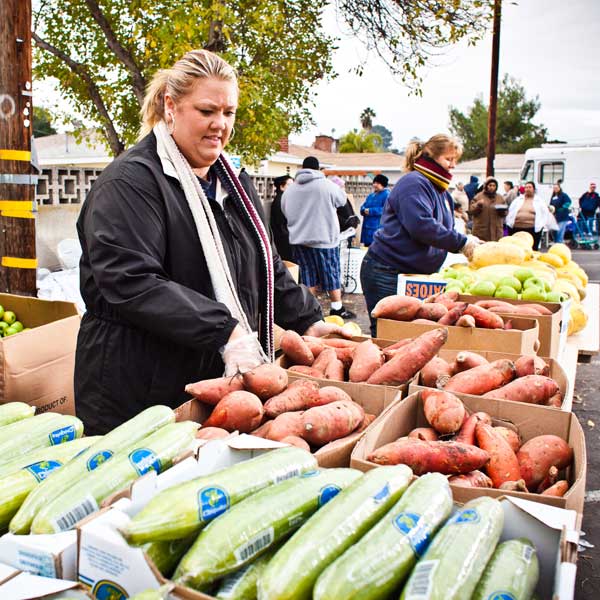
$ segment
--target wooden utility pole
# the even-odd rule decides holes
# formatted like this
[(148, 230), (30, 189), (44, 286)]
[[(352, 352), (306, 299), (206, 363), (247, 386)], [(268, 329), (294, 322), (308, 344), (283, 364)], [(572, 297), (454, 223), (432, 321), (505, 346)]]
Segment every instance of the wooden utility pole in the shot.
[(492, 50), (492, 60), (489, 107), (488, 116), (488, 135), (486, 176), (494, 176), (494, 165), (496, 142), (496, 124), (497, 106), (498, 84), (499, 58), (501, 18), (501, 0), (494, 0), (494, 6), (493, 27)]
[(35, 241), (35, 189), (31, 161), (31, 145), (33, 110), (32, 101), (31, 68), (31, 0), (1, 0), (0, 6), (0, 93), (0, 291), (28, 295), (36, 295), (36, 273), (37, 265)]

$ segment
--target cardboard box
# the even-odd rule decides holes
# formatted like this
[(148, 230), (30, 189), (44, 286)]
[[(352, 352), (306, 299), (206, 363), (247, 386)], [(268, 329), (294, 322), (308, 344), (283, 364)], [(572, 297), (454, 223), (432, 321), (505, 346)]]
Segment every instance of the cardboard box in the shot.
[[(513, 330), (476, 328), (469, 328), (453, 326), (448, 326), (448, 339), (443, 348), (447, 349), (472, 350), (472, 351), (489, 350), (514, 354), (536, 354), (539, 345), (538, 338), (539, 328), (538, 323), (535, 319), (515, 317), (511, 318)], [(402, 339), (415, 337), (440, 326), (417, 323), (397, 321), (389, 319), (377, 319), (377, 337), (381, 340), (390, 340), (397, 341)]]
[(75, 303), (42, 300), (35, 298), (0, 293), (0, 303), (5, 309), (14, 311), (21, 322), (33, 330), (0, 339), (0, 402), (21, 401), (37, 407), (39, 413), (51, 410), (64, 414), (75, 414), (73, 379), (76, 343), (80, 320)]
[[(559, 362), (551, 358), (543, 358), (550, 367), (550, 371), (549, 376), (556, 381), (563, 397), (563, 407), (569, 407), (572, 403), (571, 398), (573, 391), (566, 374)], [(479, 351), (478, 353), (491, 362), (496, 360), (505, 359), (515, 361), (521, 356), (506, 353), (486, 351)], [(448, 350), (442, 349), (438, 354), (439, 357), (444, 359), (448, 362), (452, 362), (456, 357), (460, 350)], [(409, 387), (409, 394), (424, 388), (420, 379), (420, 373), (411, 383)]]
[(22, 572), (9, 566), (0, 564), (0, 597), (4, 600), (29, 600), (40, 599), (49, 600), (69, 598), (80, 599), (93, 598), (86, 589), (77, 582), (37, 576)]
[[(470, 412), (485, 411), (491, 416), (495, 424), (515, 425), (524, 443), (537, 435), (552, 434), (559, 436), (574, 449), (574, 464), (566, 471), (570, 487), (564, 497), (560, 498), (539, 495), (534, 493), (508, 492), (504, 490), (481, 488), (469, 488), (451, 485), (455, 501), (464, 502), (482, 495), (497, 497), (508, 495), (558, 507), (570, 509), (583, 513), (587, 462), (585, 440), (582, 428), (574, 414), (546, 407), (501, 400), (495, 400), (457, 394)], [(355, 447), (351, 459), (351, 467), (366, 471), (378, 465), (367, 460), (367, 456), (378, 448), (408, 434), (414, 428), (428, 425), (424, 416), (422, 404), (418, 393), (413, 393), (401, 402), (396, 403), (387, 409), (385, 413), (372, 423)]]

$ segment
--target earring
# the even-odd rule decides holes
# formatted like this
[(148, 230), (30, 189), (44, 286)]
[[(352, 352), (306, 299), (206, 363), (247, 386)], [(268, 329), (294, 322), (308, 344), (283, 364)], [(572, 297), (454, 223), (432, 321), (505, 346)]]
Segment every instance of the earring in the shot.
[(170, 112), (167, 116), (170, 117), (170, 124), (168, 121), (167, 125), (168, 131), (171, 136), (174, 132), (175, 126), (175, 118), (174, 113)]

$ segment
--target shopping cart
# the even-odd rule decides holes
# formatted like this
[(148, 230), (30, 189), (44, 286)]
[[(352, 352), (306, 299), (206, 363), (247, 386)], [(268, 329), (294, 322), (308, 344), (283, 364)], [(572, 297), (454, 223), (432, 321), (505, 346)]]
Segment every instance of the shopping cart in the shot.
[(596, 250), (600, 248), (598, 232), (596, 227), (595, 218), (587, 219), (580, 213), (577, 218), (570, 217), (571, 222), (570, 227), (572, 231), (572, 240), (570, 244), (572, 248), (592, 249)]
[(347, 294), (358, 293), (362, 292), (360, 284), (360, 267), (365, 251), (358, 248), (352, 247), (352, 239), (356, 234), (356, 229), (352, 227), (347, 229), (340, 234), (340, 253), (341, 281), (342, 291)]

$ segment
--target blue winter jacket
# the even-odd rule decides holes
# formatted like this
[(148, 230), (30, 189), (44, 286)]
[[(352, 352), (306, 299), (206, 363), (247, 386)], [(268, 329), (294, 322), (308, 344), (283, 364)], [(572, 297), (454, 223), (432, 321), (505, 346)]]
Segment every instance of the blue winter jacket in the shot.
[(369, 252), (379, 261), (395, 269), (400, 273), (423, 273), (428, 274), (436, 272), (444, 261), (448, 252), (457, 252), (466, 243), (466, 236), (454, 230), (453, 200), (449, 193), (441, 191), (423, 175), (416, 171), (412, 171), (400, 179), (394, 187), (386, 203), (381, 221), (381, 227), (375, 234)]
[[(374, 233), (379, 229), (381, 217), (383, 213), (384, 205), (390, 194), (390, 189), (383, 189), (383, 190), (369, 194), (360, 208), (360, 212), (364, 218), (361, 231), (361, 243), (368, 246), (372, 243)], [(365, 209), (369, 209), (369, 215), (364, 214)]]
[(569, 196), (565, 193), (561, 191), (557, 194), (553, 194), (550, 203), (555, 209), (554, 215), (557, 222), (564, 222), (569, 220), (570, 214), (571, 204), (571, 200)]

